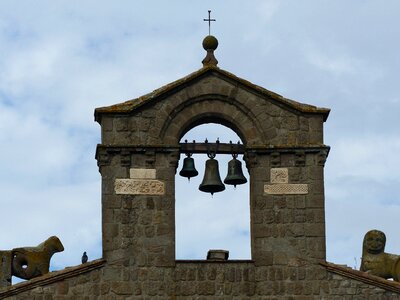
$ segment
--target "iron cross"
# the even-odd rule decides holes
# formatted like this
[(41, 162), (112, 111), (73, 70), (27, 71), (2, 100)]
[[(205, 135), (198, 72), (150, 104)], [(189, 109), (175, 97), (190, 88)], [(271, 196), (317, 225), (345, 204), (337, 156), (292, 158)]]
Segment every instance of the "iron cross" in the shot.
[(208, 16), (209, 14), (208, 19), (203, 19), (204, 21), (208, 21), (209, 27), (209, 36), (210, 34), (211, 21), (216, 21), (216, 19), (212, 19), (210, 18), (211, 10), (208, 10)]

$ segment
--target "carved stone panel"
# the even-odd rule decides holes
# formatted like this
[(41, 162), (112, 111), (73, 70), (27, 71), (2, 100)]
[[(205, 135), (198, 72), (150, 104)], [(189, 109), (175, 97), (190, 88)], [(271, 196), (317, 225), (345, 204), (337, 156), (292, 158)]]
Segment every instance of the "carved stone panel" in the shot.
[(269, 185), (271, 184), (265, 184), (264, 187), (264, 193), (267, 194), (283, 195), (284, 194), (308, 194), (308, 185), (306, 184), (275, 184)]
[(288, 183), (288, 169), (286, 168), (271, 168), (271, 183), (275, 184), (279, 184)]
[(164, 182), (157, 180), (148, 180), (126, 179), (115, 179), (115, 190), (116, 194), (144, 195), (164, 195), (165, 191), (165, 187)]

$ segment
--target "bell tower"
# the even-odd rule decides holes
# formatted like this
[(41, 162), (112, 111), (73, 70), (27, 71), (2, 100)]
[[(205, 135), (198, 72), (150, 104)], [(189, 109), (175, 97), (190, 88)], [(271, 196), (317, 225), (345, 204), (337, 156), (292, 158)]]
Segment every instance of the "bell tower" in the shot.
[[(323, 167), (330, 148), (323, 143), (323, 124), (329, 113), (329, 109), (298, 103), (255, 85), (219, 68), (214, 54), (219, 42), (212, 36), (207, 36), (202, 43), (207, 53), (200, 70), (137, 99), (111, 106), (96, 109), (95, 116), (102, 128), (102, 143), (98, 146), (96, 155), (102, 178), (103, 246), (104, 258), (113, 261), (122, 259), (139, 266), (175, 266), (175, 174), (180, 153), (186, 153), (190, 145), (180, 144), (179, 140), (186, 132), (197, 125), (210, 122), (222, 124), (234, 130), (244, 142), (240, 150), (245, 156), (246, 166), (250, 175), (250, 199), (243, 199), (250, 202), (251, 228), (251, 259), (256, 266), (287, 265), (299, 259), (325, 259), (325, 232)], [(206, 153), (205, 144), (193, 144), (196, 151)], [(229, 146), (220, 144), (220, 151)]]

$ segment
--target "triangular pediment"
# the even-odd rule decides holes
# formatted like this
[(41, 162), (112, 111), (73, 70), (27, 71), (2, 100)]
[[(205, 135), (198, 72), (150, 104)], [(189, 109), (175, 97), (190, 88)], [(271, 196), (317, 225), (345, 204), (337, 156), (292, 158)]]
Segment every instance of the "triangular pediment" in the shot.
[(273, 102), (281, 107), (307, 114), (322, 114), (325, 122), (331, 109), (325, 108), (321, 108), (311, 105), (298, 102), (284, 97), (276, 93), (254, 84), (231, 73), (214, 66), (206, 66), (182, 78), (161, 87), (149, 93), (134, 99), (113, 105), (104, 107), (96, 108), (95, 113), (95, 120), (99, 122), (103, 114), (121, 114), (132, 113), (145, 105), (152, 105), (174, 93), (179, 91), (184, 88), (187, 88), (205, 78), (213, 76), (242, 88), (263, 98), (266, 98)]

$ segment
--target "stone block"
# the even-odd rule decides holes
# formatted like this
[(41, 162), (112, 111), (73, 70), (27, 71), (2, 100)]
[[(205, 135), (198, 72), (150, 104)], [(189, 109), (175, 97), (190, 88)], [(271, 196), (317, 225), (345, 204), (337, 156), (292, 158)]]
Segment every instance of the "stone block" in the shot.
[(121, 201), (120, 197), (116, 196), (106, 196), (108, 197), (103, 197), (103, 208), (108, 209), (117, 209), (121, 208)]
[(270, 173), (271, 171), (270, 178), (270, 182), (273, 184), (282, 184), (287, 183), (289, 182), (288, 169), (289, 168), (271, 168)]
[(120, 117), (121, 118), (114, 118), (114, 125), (117, 132), (120, 131), (127, 131), (128, 129), (128, 120), (129, 119)]
[(61, 281), (61, 282), (57, 284), (57, 293), (60, 295), (67, 295), (69, 291), (69, 283), (66, 281)]
[(272, 266), (273, 264), (274, 255), (272, 251), (262, 251), (260, 248), (260, 250), (256, 252), (253, 258), (254, 261), (256, 266)]
[(324, 208), (324, 194), (311, 194), (306, 197), (306, 207), (309, 208)]
[(109, 293), (110, 288), (110, 284), (106, 282), (102, 282), (104, 283), (101, 283), (100, 288), (100, 293), (101, 295), (105, 295)]
[(212, 281), (202, 281), (197, 284), (197, 293), (200, 295), (214, 295), (215, 293), (215, 283)]
[(255, 290), (256, 286), (254, 282), (245, 282), (243, 283), (242, 284), (242, 294), (249, 296), (254, 296), (255, 292)]
[(131, 168), (130, 171), (130, 178), (133, 179), (156, 179), (156, 169), (147, 169)]
[(101, 124), (102, 129), (105, 131), (112, 131), (113, 129), (113, 119), (109, 117), (102, 117)]
[(286, 253), (283, 251), (276, 251), (273, 256), (273, 259), (274, 265), (287, 265), (288, 263), (288, 259)]
[(132, 295), (133, 293), (133, 287), (130, 282), (118, 281), (111, 283), (111, 291), (116, 294), (119, 295)]
[(196, 284), (194, 284), (190, 282), (178, 282), (177, 287), (177, 294), (180, 296), (191, 296), (196, 294), (196, 288), (197, 288)]
[(305, 234), (306, 236), (315, 237), (320, 237), (325, 236), (325, 224), (323, 223), (316, 223), (314, 224), (305, 224)]
[(103, 224), (103, 232), (105, 236), (109, 238), (116, 237), (118, 236), (119, 230), (119, 225), (115, 223), (107, 223)]

